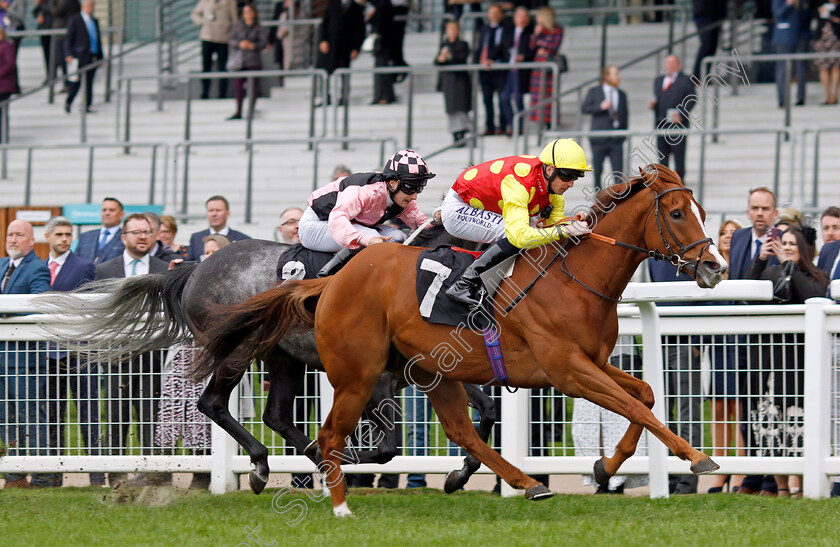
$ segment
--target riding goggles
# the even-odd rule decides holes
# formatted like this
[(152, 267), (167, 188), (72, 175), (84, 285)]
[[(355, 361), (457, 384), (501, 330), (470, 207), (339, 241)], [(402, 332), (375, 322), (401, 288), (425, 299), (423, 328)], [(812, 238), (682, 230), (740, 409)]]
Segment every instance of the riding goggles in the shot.
[(583, 177), (585, 173), (581, 171), (573, 169), (561, 168), (556, 168), (554, 172), (554, 176), (552, 178), (558, 177), (562, 180), (567, 181), (574, 181), (578, 179)]
[(424, 188), (426, 183), (425, 179), (419, 181), (411, 180), (403, 180), (401, 179), (398, 184), (397, 191), (400, 191), (407, 195), (413, 195), (422, 192)]

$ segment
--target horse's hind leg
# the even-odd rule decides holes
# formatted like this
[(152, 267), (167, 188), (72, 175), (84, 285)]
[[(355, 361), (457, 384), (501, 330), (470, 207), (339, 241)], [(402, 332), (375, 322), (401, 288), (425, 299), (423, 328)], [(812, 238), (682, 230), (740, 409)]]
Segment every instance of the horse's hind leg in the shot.
[(267, 460), (268, 452), (267, 448), (261, 443), (237, 421), (233, 418), (228, 409), (228, 402), (232, 391), (238, 384), (244, 374), (244, 370), (232, 377), (226, 377), (229, 372), (226, 368), (220, 368), (213, 375), (208, 385), (197, 403), (197, 408), (233, 437), (249, 454), (254, 468), (249, 475), (249, 480), (252, 491), (256, 494), (261, 493), (267, 483), (269, 472)]
[[(367, 401), (379, 377), (377, 371), (376, 375), (364, 377), (348, 373), (348, 369), (343, 369), (339, 378), (329, 377), (335, 388), (333, 406), (319, 433), (319, 441), (322, 452), (323, 460), (319, 471), (326, 476), (325, 483), (330, 492), (334, 515), (341, 517), (352, 515), (347, 505), (345, 488), (338, 487), (344, 483), (344, 477), (340, 467), (342, 462), (355, 463), (344, 454), (347, 438), (353, 433), (365, 407)], [(339, 368), (346, 363), (338, 363)]]
[[(529, 477), (505, 460), (479, 437), (465, 409), (468, 400), (463, 385), (459, 382), (443, 379), (426, 393), (434, 408), (448, 438), (461, 446), (501, 477), (513, 487), (519, 489), (526, 489), (525, 498), (536, 500), (548, 498), (554, 495), (543, 484)], [(412, 373), (412, 378), (420, 375)]]
[(279, 434), (301, 454), (305, 455), (317, 465), (321, 460), (317, 447), (317, 443), (296, 427), (293, 420), (295, 399), (303, 384), (307, 366), (278, 348), (265, 363), (269, 373), (270, 383), (268, 398), (263, 418), (264, 423)]
[[(463, 386), (467, 395), (469, 405), (478, 411), (480, 418), (477, 432), (482, 441), (487, 442), (493, 427), (497, 421), (496, 406), (493, 400), (477, 386), (473, 384), (464, 383)], [(452, 471), (446, 477), (444, 488), (445, 493), (451, 493), (458, 490), (464, 486), (472, 475), (479, 469), (481, 462), (469, 453), (465, 458), (463, 467), (459, 470)]]
[[(607, 486), (610, 477), (614, 476), (622, 464), (633, 455), (644, 430), (642, 426), (631, 423), (619, 442), (612, 457), (603, 457), (595, 462), (594, 473), (596, 481), (600, 486)], [(647, 383), (610, 364), (606, 364), (603, 370), (628, 394), (642, 403), (650, 410), (654, 404), (653, 391)]]

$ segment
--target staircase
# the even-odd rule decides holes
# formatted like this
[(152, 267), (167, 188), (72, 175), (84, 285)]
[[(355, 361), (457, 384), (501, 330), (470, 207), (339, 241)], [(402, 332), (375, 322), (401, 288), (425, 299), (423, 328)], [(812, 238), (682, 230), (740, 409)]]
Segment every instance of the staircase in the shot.
[[(204, 227), (203, 204), (208, 195), (223, 194), (232, 202), (231, 225), (255, 237), (272, 238), (279, 212), (289, 205), (302, 205), (312, 189), (313, 154), (306, 144), (256, 145), (253, 163), (253, 222), (244, 225), (248, 155), (243, 146), (194, 146), (189, 157), (188, 215), (198, 218), (181, 227), (178, 242), (186, 242), (191, 232)], [(710, 211), (744, 211), (748, 188), (773, 184), (774, 136), (731, 135), (707, 146), (704, 207)], [(88, 149), (36, 150), (32, 156), (32, 203), (46, 205), (85, 202), (87, 186)], [(150, 149), (134, 148), (126, 156), (121, 148), (96, 150), (93, 160), (93, 202), (112, 194), (127, 203), (149, 203), (152, 159)], [(64, 96), (59, 94), (55, 105), (48, 105), (44, 93), (14, 103), (10, 114), (12, 144), (79, 143), (79, 113), (65, 114), (61, 106)], [(286, 78), (285, 88), (273, 87), (270, 96), (259, 99), (252, 132), (255, 139), (293, 139), (307, 136), (309, 79)], [(184, 139), (185, 101), (167, 100), (161, 113), (155, 108), (156, 81), (138, 79), (132, 83), (131, 132), (133, 142), (174, 144)], [(398, 104), (372, 107), (372, 74), (359, 74), (351, 79), (350, 137), (395, 137), (399, 147), (405, 146), (405, 83), (397, 85)], [(722, 94), (720, 126), (724, 128), (766, 128), (783, 124), (783, 112), (777, 108), (773, 84), (752, 84), (740, 88), (738, 95)], [(412, 147), (421, 153), (438, 149), (452, 140), (447, 130), (442, 95), (435, 92), (433, 75), (416, 77)], [(569, 59), (570, 71), (562, 76), (562, 90), (596, 77), (600, 52), (600, 26), (568, 27), (562, 49)], [(224, 121), (234, 111), (233, 99), (192, 101), (192, 139), (206, 142), (245, 139), (245, 121)], [(667, 26), (652, 23), (610, 27), (607, 62), (619, 65), (666, 42)], [(631, 130), (651, 129), (653, 116), (646, 106), (658, 64), (652, 58), (623, 71), (622, 87), (629, 96)], [(354, 170), (381, 169), (379, 144), (357, 143), (344, 150), (338, 144), (323, 144), (317, 160), (318, 185), (327, 183), (335, 164), (345, 164)], [(155, 202), (164, 204), (168, 213), (182, 210), (184, 151), (179, 149), (178, 158), (160, 153), (155, 162)], [(429, 162), (437, 175), (419, 200), (422, 210), (431, 211), (468, 161), (468, 151), (457, 149), (442, 153)], [(96, 80), (94, 114), (87, 116), (87, 142), (115, 142), (118, 137), (116, 100), (102, 104), (103, 70)], [(807, 105), (794, 109), (794, 127), (827, 125), (837, 118), (836, 107), (820, 107), (822, 88), (810, 83)], [(819, 208), (838, 202), (838, 195), (828, 182), (840, 165), (840, 157), (829, 152), (840, 143), (840, 134), (824, 134), (820, 169), (826, 182), (819, 188)], [(0, 180), (8, 204), (23, 203), (27, 161), (25, 151), (9, 151), (7, 180)], [(437, 33), (408, 34), (404, 53), (410, 65), (429, 65), (437, 50)], [(798, 201), (800, 196), (789, 192), (792, 172), (798, 182), (803, 167), (799, 145), (791, 165), (790, 143), (782, 143), (780, 202)], [(40, 48), (22, 48), (18, 61), (22, 88), (33, 88), (44, 78)], [(153, 75), (158, 50), (150, 46), (125, 59), (125, 76)], [(512, 140), (504, 136), (483, 138), (480, 161), (514, 153)], [(699, 136), (688, 138), (687, 185), (696, 186), (699, 161)], [(577, 96), (567, 96), (562, 102), (563, 128), (573, 130), (579, 126)], [(332, 108), (318, 109), (316, 123), (328, 116), (328, 134), (334, 134)], [(180, 72), (198, 71), (199, 59), (192, 58), (179, 65)], [(582, 193), (575, 189), (567, 196), (570, 208), (582, 202)], [(696, 43), (688, 42), (685, 66), (692, 66)], [(373, 58), (365, 52), (353, 66), (371, 67)], [(720, 216), (710, 216), (710, 230), (715, 228)], [(805, 165), (805, 179), (810, 181), (812, 165)], [(480, 105), (479, 130), (483, 130), (483, 109)]]

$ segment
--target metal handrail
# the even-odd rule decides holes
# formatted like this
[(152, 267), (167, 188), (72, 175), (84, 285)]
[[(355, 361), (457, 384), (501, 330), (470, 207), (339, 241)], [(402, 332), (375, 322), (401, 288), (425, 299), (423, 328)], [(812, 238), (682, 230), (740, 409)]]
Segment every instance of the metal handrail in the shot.
[(807, 159), (807, 135), (811, 133), (814, 134), (814, 150), (813, 167), (812, 192), (810, 207), (816, 208), (818, 204), (819, 171), (820, 141), (821, 133), (840, 133), (840, 126), (834, 127), (819, 127), (805, 128), (801, 130), (802, 142), (800, 181), (800, 200), (802, 204), (806, 204), (805, 193), (805, 167)]
[[(31, 29), (33, 30), (9, 31), (7, 34), (10, 38), (36, 36), (52, 36), (50, 44), (48, 63), (48, 71), (49, 77), (47, 81), (34, 91), (40, 90), (49, 84), (48, 100), (48, 104), (53, 104), (55, 95), (53, 85), (57, 80), (54, 50), (58, 37), (66, 34), (66, 29)], [(122, 54), (123, 42), (123, 31), (122, 27), (114, 26), (100, 26), (100, 33), (106, 33), (109, 35), (108, 44), (108, 52), (107, 59), (112, 58), (113, 46), (114, 44), (113, 35), (119, 35), (118, 44)], [(111, 64), (110, 59), (107, 64), (106, 73), (106, 81), (105, 98), (106, 102), (110, 102), (112, 74)], [(122, 75), (122, 65), (118, 74)], [(3, 108), (3, 103), (0, 102), (0, 108)]]
[[(316, 137), (315, 124), (315, 106), (314, 101), (315, 91), (320, 87), (321, 95), (326, 95), (329, 76), (325, 70), (316, 68), (310, 69), (242, 71), (232, 72), (196, 72), (173, 74), (160, 74), (153, 76), (138, 76), (122, 77), (118, 79), (118, 94), (122, 87), (122, 82), (125, 82), (126, 94), (123, 134), (122, 136), (119, 124), (120, 116), (119, 103), (117, 108), (116, 125), (117, 140), (123, 140), (126, 144), (126, 154), (130, 148), (131, 112), (131, 82), (139, 80), (163, 80), (187, 81), (185, 103), (184, 140), (191, 141), (191, 122), (192, 100), (191, 85), (194, 80), (209, 79), (225, 79), (248, 78), (249, 91), (254, 89), (255, 80), (262, 78), (282, 76), (287, 77), (312, 77), (312, 90), (309, 103), (309, 138)], [(246, 139), (251, 139), (253, 135), (253, 104), (250, 100), (246, 118)], [(326, 116), (324, 116), (321, 131), (321, 136), (326, 135)], [(162, 110), (161, 101), (159, 101), (159, 110)], [(315, 83), (320, 78), (320, 86)]]
[[(560, 93), (533, 104), (518, 112), (514, 113), (513, 126), (517, 128), (525, 116), (538, 109), (542, 109), (550, 103), (559, 103), (562, 98), (573, 93), (578, 93), (578, 103), (581, 103), (583, 90), (599, 82), (601, 78), (595, 77), (581, 83)], [(669, 43), (649, 51), (618, 66), (619, 70), (623, 70), (648, 59), (654, 56), (659, 56), (665, 51), (672, 51), (673, 47), (679, 44), (683, 44), (699, 34), (723, 25), (727, 20), (721, 20), (673, 41), (669, 40)], [(514, 131), (514, 151), (518, 152), (523, 149), (520, 145), (520, 135), (518, 131)], [(523, 136), (524, 142), (524, 148), (527, 148), (529, 132), (526, 124)], [(655, 71), (659, 72), (658, 62)]]
[[(738, 55), (738, 59), (741, 63), (783, 61), (786, 63), (786, 75), (785, 88), (788, 92), (785, 95), (784, 107), (785, 115), (784, 125), (790, 128), (792, 115), (792, 105), (790, 89), (792, 78), (792, 61), (809, 61), (823, 59), (840, 59), (840, 52), (815, 53), (791, 53)], [(701, 66), (701, 81), (706, 82), (706, 78), (713, 72), (712, 64), (721, 61), (729, 61), (732, 57), (721, 55), (715, 55), (703, 59)], [(712, 102), (713, 126), (717, 127), (719, 115), (718, 85), (714, 85), (715, 98)], [(702, 113), (705, 120), (705, 106)]]
[[(84, 97), (87, 84), (84, 74), (105, 64), (110, 65), (114, 60), (118, 60), (118, 78), (122, 77), (123, 70), (122, 65), (123, 58), (129, 54), (156, 42), (159, 38), (151, 38), (124, 50), (120, 42), (120, 50), (117, 54), (109, 56), (80, 68), (77, 72), (69, 74), (60, 78), (54, 77), (38, 87), (9, 98), (0, 102), (0, 110), (4, 110), (4, 122), (3, 135), (8, 135), (8, 108), (12, 103), (49, 88), (52, 95), (52, 87), (55, 83), (75, 76), (80, 78), (81, 87), (80, 94)], [(87, 139), (87, 108), (82, 108), (80, 119), (80, 143), (85, 143)], [(106, 91), (106, 99), (110, 99), (110, 91)], [(4, 154), (3, 161), (6, 159)]]
[(318, 167), (319, 148), (322, 143), (347, 143), (351, 142), (360, 143), (380, 143), (380, 164), (384, 165), (386, 156), (385, 143), (392, 143), (394, 149), (398, 145), (393, 137), (337, 137), (315, 136), (306, 138), (280, 139), (250, 139), (230, 141), (196, 141), (188, 140), (173, 144), (173, 190), (177, 193), (177, 188), (179, 160), (179, 150), (183, 149), (184, 161), (180, 162), (183, 167), (183, 181), (181, 211), (182, 215), (188, 215), (189, 179), (189, 156), (191, 148), (198, 146), (240, 146), (245, 145), (248, 156), (248, 167), (246, 175), (246, 192), (245, 223), (251, 223), (252, 219), (253, 193), (253, 164), (254, 146), (261, 145), (298, 145), (307, 142), (313, 153), (312, 191), (316, 190), (319, 186)]
[[(299, 19), (277, 20), (273, 20), (261, 21), (261, 26), (268, 27), (289, 27), (289, 42), (294, 48), (295, 40), (295, 31), (297, 27), (312, 27), (311, 46), (311, 57), (310, 62), (313, 67), (316, 64), (318, 51), (319, 31), (322, 19), (318, 18), (297, 18)], [(294, 49), (287, 56), (291, 59), (295, 57)]]
[[(790, 200), (795, 199), (794, 161), (796, 148), (795, 143), (795, 131), (788, 127), (754, 128), (705, 128), (702, 125), (688, 129), (676, 129), (660, 130), (656, 129), (644, 130), (588, 130), (553, 132), (546, 132), (545, 137), (550, 138), (561, 138), (575, 137), (582, 138), (627, 137), (627, 149), (633, 151), (632, 138), (640, 136), (650, 138), (662, 136), (693, 135), (699, 135), (705, 140), (705, 135), (719, 135), (724, 134), (745, 135), (776, 134), (773, 190), (781, 202), (780, 185), (780, 170), (781, 136), (785, 134), (790, 140), (791, 161), (788, 175)], [(704, 199), (705, 189), (705, 154), (701, 153), (699, 163), (697, 197), (698, 201), (702, 203)], [(658, 157), (648, 163), (658, 163)], [(640, 152), (641, 157), (646, 156)], [(652, 146), (647, 144), (648, 149)]]
[[(504, 63), (495, 63), (487, 68), (481, 64), (441, 65), (418, 65), (394, 67), (350, 68), (337, 68), (330, 77), (330, 83), (334, 83), (332, 87), (336, 98), (340, 95), (339, 85), (346, 81), (342, 76), (347, 75), (347, 79), (353, 75), (366, 74), (407, 74), (407, 80), (406, 106), (407, 110), (406, 133), (406, 147), (411, 147), (413, 139), (413, 118), (414, 78), (416, 74), (451, 72), (470, 72), (473, 80), (473, 98), (474, 106), (472, 111), (473, 129), (475, 129), (475, 122), (477, 114), (477, 106), (478, 88), (477, 80), (479, 72), (490, 71), (508, 71), (514, 68), (529, 69), (548, 69), (551, 73), (551, 79), (556, 90), (559, 80), (559, 73), (557, 63), (545, 61), (543, 62)], [(343, 113), (343, 124), (340, 135), (347, 137), (349, 130), (349, 108), (345, 102)], [(335, 134), (339, 133), (338, 120), (338, 107), (333, 112), (333, 125)], [(556, 110), (553, 110), (554, 116), (556, 118)]]
[[(25, 150), (27, 154), (27, 160), (24, 191), (24, 206), (31, 206), (32, 186), (33, 156), (35, 150), (88, 149), (88, 159), (86, 197), (86, 202), (92, 202), (93, 196), (93, 172), (94, 148), (119, 148), (124, 146), (120, 143), (61, 143), (57, 144), (0, 144), (4, 159), (1, 168), (0, 178), (6, 179), (8, 175), (8, 162), (6, 158), (8, 150)], [(162, 147), (164, 154), (164, 166), (168, 162), (169, 152), (169, 147), (166, 143), (156, 142), (138, 142), (132, 143), (132, 147), (150, 148), (152, 152), (151, 157), (150, 179), (149, 184), (149, 203), (154, 203), (156, 184), (157, 149)], [(166, 169), (164, 169), (164, 196), (167, 183)]]

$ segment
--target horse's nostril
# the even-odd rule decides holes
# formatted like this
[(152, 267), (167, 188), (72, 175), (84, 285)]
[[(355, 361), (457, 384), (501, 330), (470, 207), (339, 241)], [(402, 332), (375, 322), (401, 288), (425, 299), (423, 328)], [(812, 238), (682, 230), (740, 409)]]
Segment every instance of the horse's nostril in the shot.
[(714, 261), (704, 261), (703, 263), (705, 267), (712, 271), (718, 271), (720, 268), (720, 264)]

